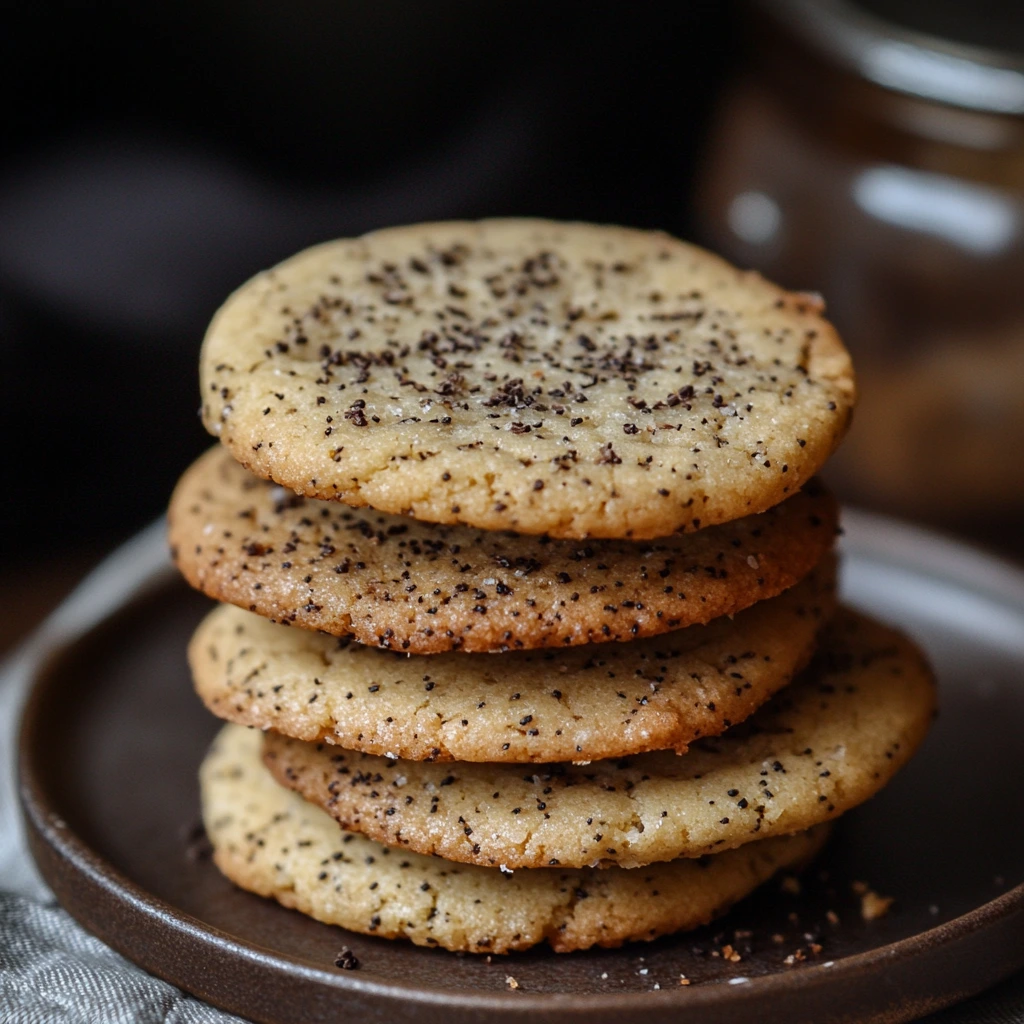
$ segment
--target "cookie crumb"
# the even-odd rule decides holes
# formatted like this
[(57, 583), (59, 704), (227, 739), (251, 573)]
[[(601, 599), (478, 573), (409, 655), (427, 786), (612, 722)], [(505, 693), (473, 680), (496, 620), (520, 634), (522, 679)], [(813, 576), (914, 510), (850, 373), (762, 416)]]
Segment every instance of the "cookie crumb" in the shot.
[(211, 858), (213, 849), (202, 822), (197, 820), (186, 829), (184, 837), (186, 841), (185, 852), (185, 857), (188, 862), (194, 863)]
[(505, 980), (508, 987), (512, 990), (517, 990), (519, 987), (519, 983), (512, 975), (507, 976)]
[(730, 962), (736, 963), (741, 961), (742, 957), (734, 948), (731, 944), (725, 944), (722, 948), (721, 953), (722, 957)]
[(873, 921), (886, 915), (894, 901), (892, 897), (883, 897), (869, 889), (861, 895), (861, 916), (866, 921)]
[(354, 970), (360, 968), (360, 962), (358, 958), (349, 947), (345, 946), (341, 950), (337, 955), (334, 961), (335, 966), (344, 970)]
[(679, 979), (679, 986), (687, 986), (691, 985), (691, 980), (684, 975), (685, 974), (680, 974)]

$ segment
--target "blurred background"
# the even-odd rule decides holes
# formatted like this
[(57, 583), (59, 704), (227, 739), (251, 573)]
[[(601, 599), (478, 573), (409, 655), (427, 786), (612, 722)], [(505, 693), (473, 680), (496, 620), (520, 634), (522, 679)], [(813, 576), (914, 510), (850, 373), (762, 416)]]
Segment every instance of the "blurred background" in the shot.
[(220, 301), (251, 274), (316, 241), (414, 220), (518, 213), (659, 227), (698, 241), (791, 287), (820, 291), (857, 360), (862, 394), (854, 429), (829, 474), (845, 500), (943, 527), (1015, 557), (1024, 558), (1024, 5), (978, 0), (787, 0), (596, 5), (338, 0), (224, 0), (76, 5), (38, 0), (7, 11), (0, 43), (5, 119), (0, 145), (0, 344), (3, 356), (2, 447), (5, 477), (0, 544), (0, 649), (10, 644), (101, 555), (161, 512), (179, 473), (209, 442), (198, 422), (197, 354), (204, 328)]

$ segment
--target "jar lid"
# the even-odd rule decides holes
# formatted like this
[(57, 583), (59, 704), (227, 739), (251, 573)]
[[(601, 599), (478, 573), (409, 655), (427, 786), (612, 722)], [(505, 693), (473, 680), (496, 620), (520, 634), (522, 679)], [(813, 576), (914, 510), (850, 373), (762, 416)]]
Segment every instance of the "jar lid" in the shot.
[[(973, 110), (1012, 115), (1024, 115), (1024, 54), (985, 45), (992, 36), (1012, 43), (1024, 30), (1024, 5), (1010, 4), (1007, 16), (982, 23), (980, 10), (972, 18), (962, 0), (954, 8), (934, 0), (929, 3), (854, 3), (849, 0), (757, 0), (760, 11), (785, 27), (790, 33), (851, 71), (884, 88)], [(884, 7), (888, 16), (899, 15), (900, 24), (871, 12), (868, 7)], [(946, 38), (939, 33), (957, 33), (958, 39)]]

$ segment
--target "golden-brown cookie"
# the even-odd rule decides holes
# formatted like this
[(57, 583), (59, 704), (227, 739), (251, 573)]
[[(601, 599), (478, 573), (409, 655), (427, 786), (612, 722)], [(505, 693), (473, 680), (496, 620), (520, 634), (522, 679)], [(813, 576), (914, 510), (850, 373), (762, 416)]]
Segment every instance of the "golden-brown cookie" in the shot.
[(837, 518), (836, 502), (814, 482), (768, 512), (697, 532), (646, 542), (608, 540), (578, 542), (438, 525), (383, 513), (355, 511), (339, 503), (303, 498), (249, 474), (221, 449), (212, 449), (186, 471), (173, 496), (169, 512), (170, 541), (177, 565), (192, 584), (212, 596), (278, 621), (338, 635), (352, 634), (360, 642), (412, 653), (555, 647), (650, 636), (733, 613), (791, 587), (817, 564), (833, 542)]
[(743, 723), (721, 737), (699, 741), (683, 756), (663, 752), (585, 765), (434, 764), (377, 757), (266, 734), (264, 758), (278, 780), (329, 811), (342, 826), (387, 844), (468, 863), (519, 868), (615, 865), (633, 867), (737, 847), (754, 840), (801, 831), (842, 814), (879, 791), (906, 762), (927, 733), (935, 708), (934, 679), (920, 651), (898, 632), (842, 609), (824, 632), (821, 651), (804, 675)]
[(287, 628), (226, 604), (214, 610), (197, 629), (188, 652), (197, 691), (210, 711), (225, 719), (309, 741), (325, 739), (351, 750), (414, 760), (514, 762), (586, 761), (669, 748), (682, 754), (695, 738), (718, 734), (746, 717), (793, 678), (814, 651), (818, 629), (834, 611), (834, 559), (830, 556), (795, 587), (733, 616), (633, 643), (488, 655), (458, 652), (429, 656), (407, 656), (320, 634)]
[(242, 286), (217, 313), (202, 348), (201, 377), (204, 422), (243, 465), (301, 493), (432, 521), (563, 537), (660, 537), (761, 512), (796, 492), (823, 464), (847, 429), (855, 396), (851, 361), (816, 298), (788, 292), (666, 234), (613, 227), (530, 220), (491, 220), (394, 228), (309, 249)]
[(482, 953), (500, 953), (528, 948), (546, 940), (559, 952), (647, 939), (707, 923), (780, 869), (799, 867), (816, 854), (828, 836), (825, 829), (779, 838), (699, 860), (653, 866), (639, 871), (544, 869), (503, 874), (496, 869), (456, 864), (388, 848), (353, 833), (344, 833), (328, 815), (277, 784), (259, 761), (260, 734), (232, 724), (220, 733), (201, 770), (203, 816), (218, 868), (238, 885), (331, 924), (380, 937), (406, 938), (419, 945)]

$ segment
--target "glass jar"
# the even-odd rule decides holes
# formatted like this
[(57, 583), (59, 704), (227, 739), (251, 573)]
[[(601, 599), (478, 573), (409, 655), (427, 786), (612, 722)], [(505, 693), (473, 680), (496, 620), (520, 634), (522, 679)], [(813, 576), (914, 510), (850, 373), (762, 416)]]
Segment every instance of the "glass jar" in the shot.
[[(766, 0), (747, 9), (750, 61), (718, 111), (697, 185), (694, 218), (705, 243), (741, 265), (754, 267), (788, 287), (820, 291), (855, 359), (861, 396), (853, 427), (827, 473), (843, 497), (901, 514), (981, 531), (1011, 524), (1024, 533), (1024, 60), (980, 46), (953, 42), (881, 19), (862, 6), (838, 0)], [(931, 17), (938, 24), (951, 5), (898, 4), (906, 21)], [(1015, 5), (1018, 31), (1024, 24), (1023, 5)]]

